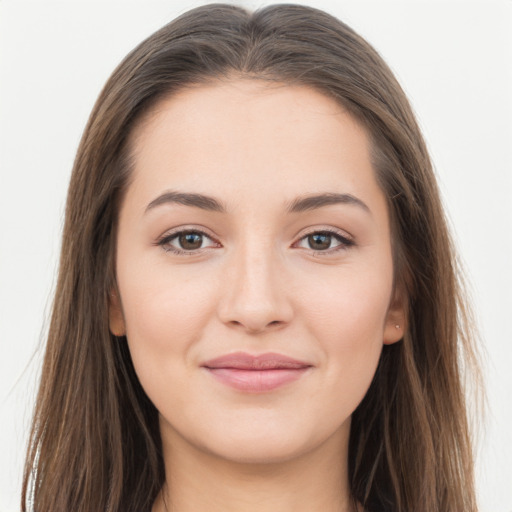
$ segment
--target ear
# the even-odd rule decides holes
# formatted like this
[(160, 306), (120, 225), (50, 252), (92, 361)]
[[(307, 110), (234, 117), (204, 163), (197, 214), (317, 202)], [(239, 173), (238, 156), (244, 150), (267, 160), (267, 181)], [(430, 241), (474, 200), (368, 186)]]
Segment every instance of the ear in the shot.
[(406, 331), (407, 311), (405, 294), (397, 289), (395, 289), (387, 314), (384, 329), (383, 343), (387, 345), (395, 343), (402, 339)]
[(125, 327), (125, 323), (118, 292), (117, 290), (112, 290), (109, 294), (109, 328), (111, 333), (115, 336), (119, 337), (125, 335), (126, 331)]

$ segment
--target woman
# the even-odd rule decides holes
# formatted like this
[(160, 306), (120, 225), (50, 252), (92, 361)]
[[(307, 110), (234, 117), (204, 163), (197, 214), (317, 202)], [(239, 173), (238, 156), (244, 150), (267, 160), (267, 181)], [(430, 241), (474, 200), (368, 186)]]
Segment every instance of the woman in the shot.
[(461, 379), (461, 354), (473, 365), (473, 353), (457, 279), (456, 264), (428, 154), (404, 93), (377, 53), (347, 26), (319, 10), (293, 5), (270, 6), (252, 14), (233, 6), (215, 4), (190, 11), (148, 38), (120, 64), (100, 94), (79, 148), (69, 190), (59, 277), (24, 481), (23, 510), (50, 511), (240, 510), (475, 511), (471, 451)]

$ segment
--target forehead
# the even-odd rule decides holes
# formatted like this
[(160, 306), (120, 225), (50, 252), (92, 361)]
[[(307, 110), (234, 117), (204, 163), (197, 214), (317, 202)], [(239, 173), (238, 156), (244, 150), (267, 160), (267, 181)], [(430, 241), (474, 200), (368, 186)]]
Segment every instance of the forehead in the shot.
[(337, 123), (335, 118), (352, 121), (341, 105), (333, 99), (310, 87), (297, 86), (254, 79), (235, 79), (188, 86), (158, 101), (136, 125), (131, 134), (132, 149), (137, 153), (147, 144), (148, 138), (152, 138), (156, 143), (156, 137), (169, 136), (174, 129), (180, 132), (173, 135), (188, 139), (189, 143), (200, 142), (205, 145), (213, 141), (211, 135), (215, 134), (215, 145), (226, 144), (232, 147), (234, 142), (240, 142), (240, 137), (253, 137), (255, 141), (261, 141), (263, 133), (259, 130), (264, 125), (267, 139), (272, 138), (281, 142), (291, 141), (300, 136), (311, 138), (320, 137), (331, 128), (327, 123)]
[(258, 193), (268, 198), (276, 193), (276, 188), (290, 198), (299, 194), (321, 192), (328, 190), (358, 195), (381, 194), (375, 179), (369, 151), (369, 139), (364, 128), (335, 100), (309, 87), (270, 83), (259, 80), (241, 79), (189, 87), (160, 101), (138, 124), (132, 134), (131, 146), (135, 164), (132, 186), (148, 201), (155, 195), (169, 188), (191, 188), (200, 193), (230, 195), (242, 202)]

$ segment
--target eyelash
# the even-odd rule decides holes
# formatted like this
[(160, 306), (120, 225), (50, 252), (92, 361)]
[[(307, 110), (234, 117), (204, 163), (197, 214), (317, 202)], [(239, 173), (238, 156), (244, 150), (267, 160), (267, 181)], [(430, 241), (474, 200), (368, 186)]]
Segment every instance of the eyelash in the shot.
[[(212, 237), (205, 232), (199, 229), (184, 229), (164, 235), (156, 241), (154, 245), (160, 246), (164, 251), (179, 255), (190, 255), (197, 254), (202, 250), (207, 250), (216, 247), (209, 247), (190, 250), (181, 249), (168, 245), (181, 235), (188, 234), (196, 234), (207, 238), (215, 242)], [(333, 229), (323, 229), (311, 231), (305, 234), (293, 245), (295, 245), (310, 236), (315, 235), (326, 235), (335, 238), (339, 245), (325, 250), (316, 250), (311, 248), (307, 249), (313, 252), (315, 256), (322, 256), (330, 255), (339, 251), (346, 250), (355, 245), (355, 241)]]

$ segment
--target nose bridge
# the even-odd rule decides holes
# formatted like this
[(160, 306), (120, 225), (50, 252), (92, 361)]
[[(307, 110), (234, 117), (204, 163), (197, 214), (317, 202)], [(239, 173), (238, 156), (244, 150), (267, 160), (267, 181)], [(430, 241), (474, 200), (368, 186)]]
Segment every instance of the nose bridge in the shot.
[(231, 325), (243, 326), (249, 331), (255, 332), (263, 330), (272, 326), (282, 325), (290, 320), (292, 312), (291, 305), (287, 299), (286, 288), (282, 285), (283, 275), (282, 261), (272, 241), (267, 237), (255, 237), (247, 236), (235, 250), (229, 263), (229, 270), (224, 281), (222, 296), (219, 307), (219, 312), (222, 320)]
[(273, 288), (276, 283), (274, 274), (277, 264), (273, 255), (272, 249), (268, 243), (259, 248), (252, 247), (248, 243), (240, 252), (238, 264), (236, 270), (236, 286), (240, 294), (240, 297), (250, 303), (252, 298), (257, 299), (259, 304), (267, 303), (270, 304), (275, 297)]

